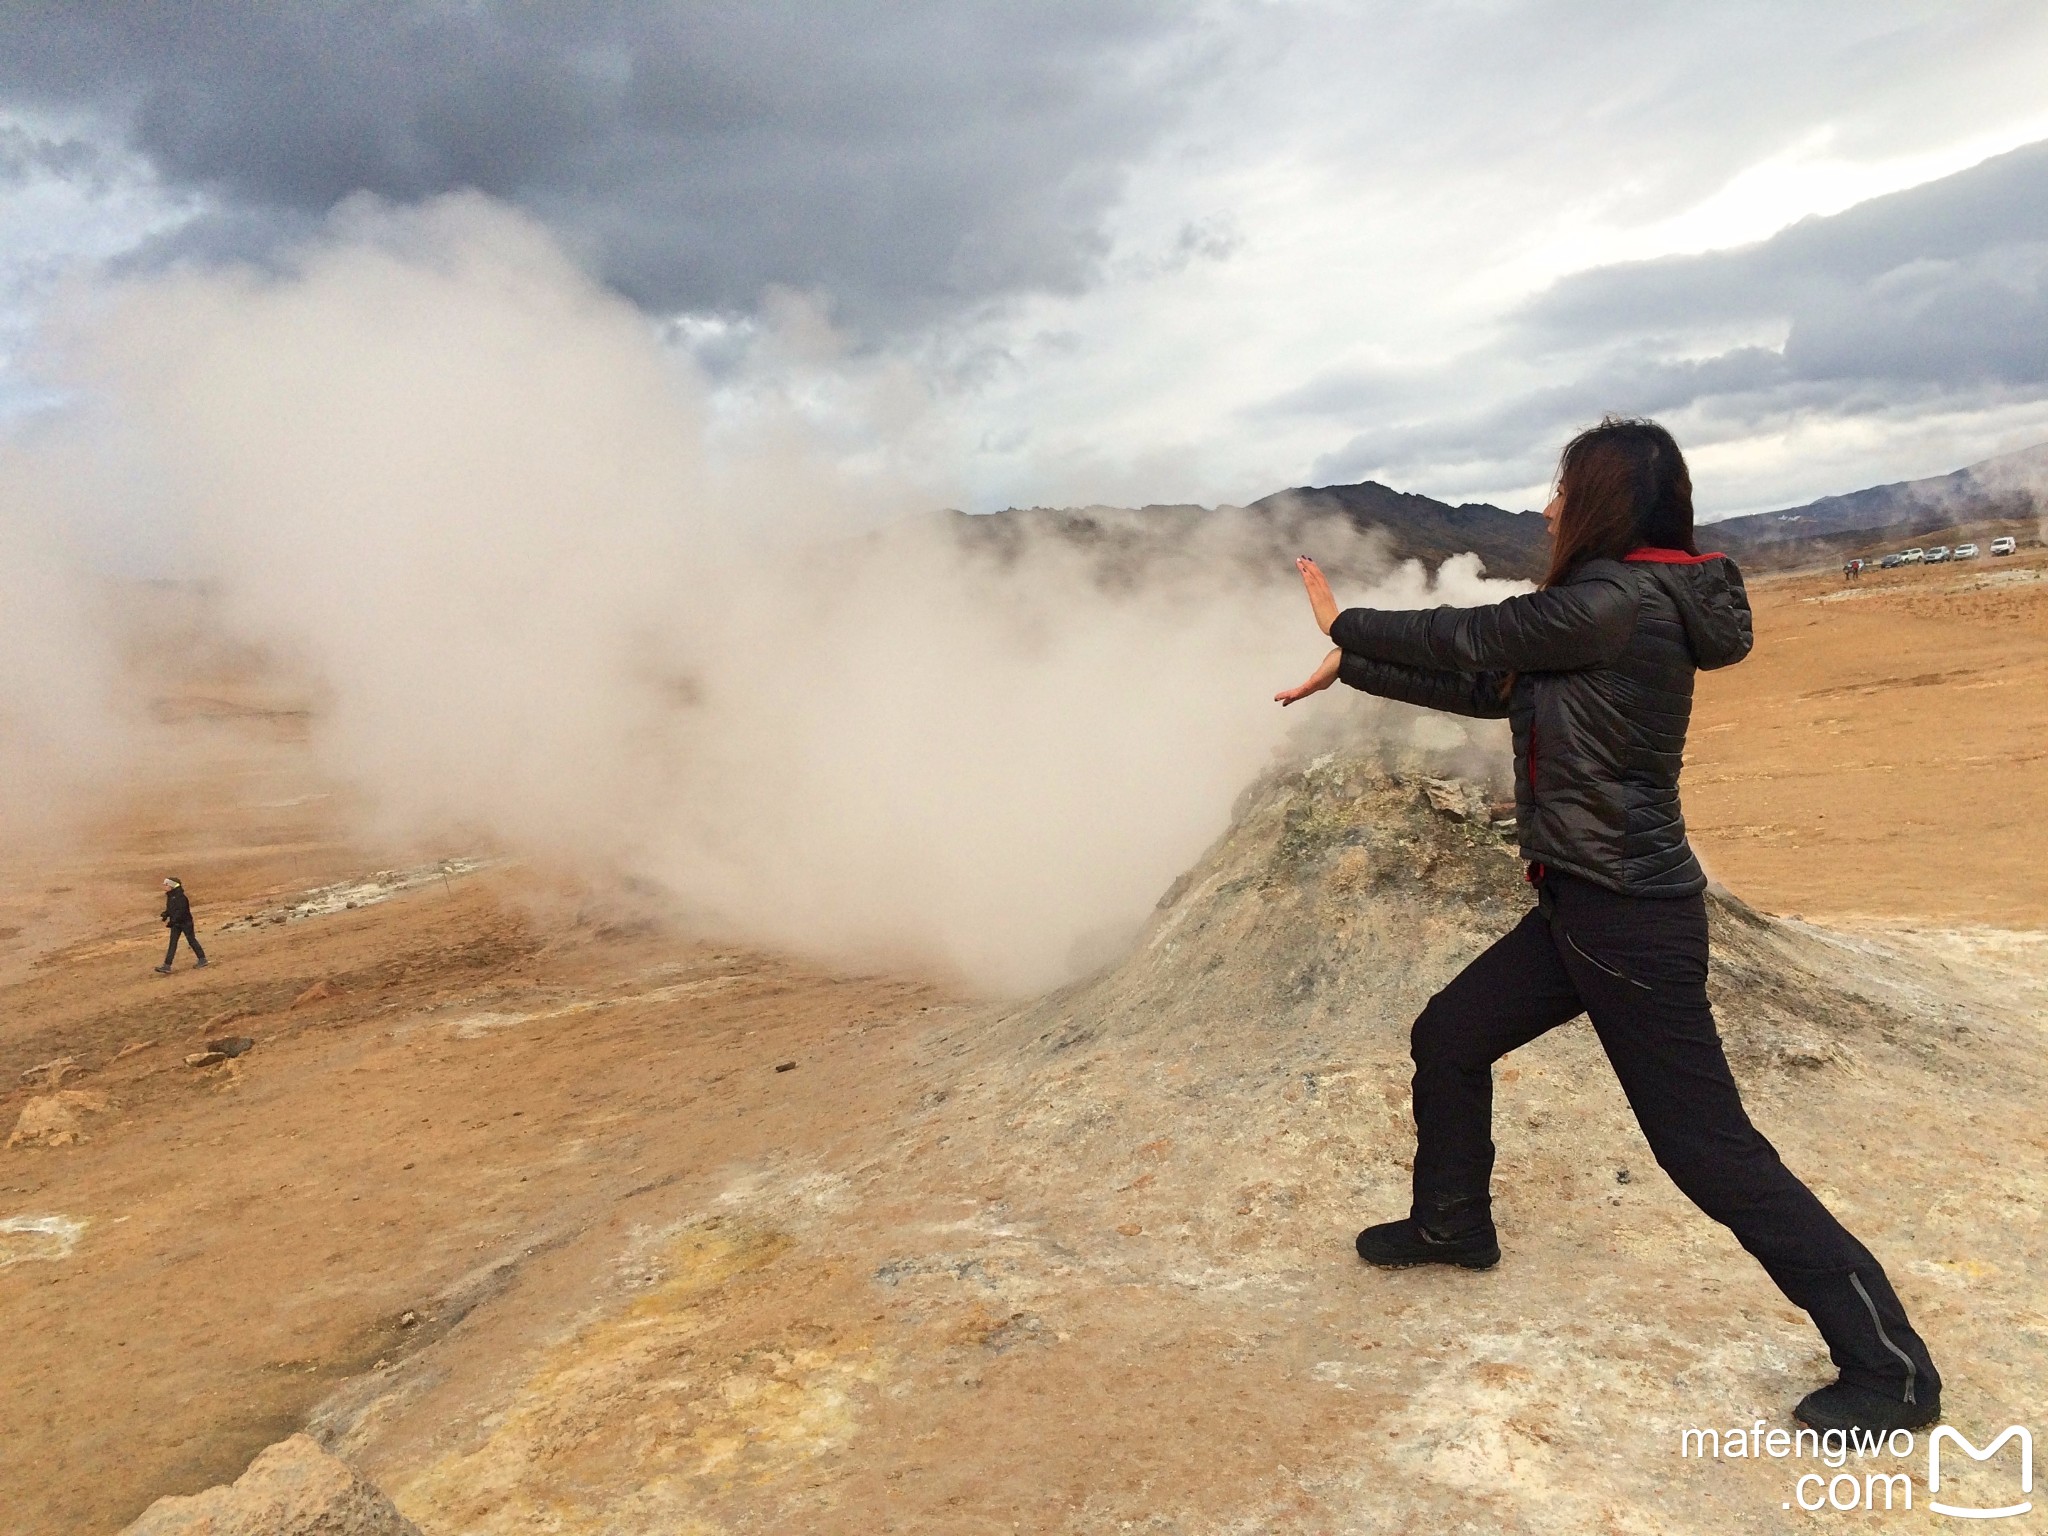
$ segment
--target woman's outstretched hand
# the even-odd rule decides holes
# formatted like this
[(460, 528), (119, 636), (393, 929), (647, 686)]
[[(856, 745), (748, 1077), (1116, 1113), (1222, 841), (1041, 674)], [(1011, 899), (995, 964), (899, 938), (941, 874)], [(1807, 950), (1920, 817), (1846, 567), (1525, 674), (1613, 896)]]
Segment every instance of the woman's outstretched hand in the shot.
[(1339, 610), (1328, 582), (1316, 563), (1308, 557), (1298, 557), (1297, 563), (1311, 607), (1313, 615), (1320, 630), (1327, 635), (1330, 631)]
[(1339, 648), (1330, 651), (1307, 680), (1297, 687), (1279, 692), (1274, 697), (1283, 707), (1328, 688), (1337, 680), (1343, 656), (1343, 651)]

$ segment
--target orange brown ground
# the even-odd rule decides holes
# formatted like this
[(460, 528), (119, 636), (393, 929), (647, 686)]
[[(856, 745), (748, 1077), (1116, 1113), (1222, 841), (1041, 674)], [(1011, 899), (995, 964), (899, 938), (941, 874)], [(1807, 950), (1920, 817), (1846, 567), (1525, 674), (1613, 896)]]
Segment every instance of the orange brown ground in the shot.
[[(172, 709), (181, 742), (157, 793), (93, 827), (90, 852), (9, 862), (0, 927), (0, 1131), (50, 1083), (20, 1072), (68, 1056), (61, 1088), (105, 1097), (106, 1109), (80, 1113), (81, 1142), (0, 1149), (0, 1213), (80, 1212), (92, 1221), (75, 1260), (0, 1264), (0, 1309), (11, 1337), (0, 1371), (0, 1529), (21, 1535), (115, 1531), (161, 1492), (194, 1490), (234, 1476), (260, 1446), (288, 1433), (335, 1384), (445, 1328), (506, 1262), (588, 1229), (619, 1226), (636, 1189), (792, 1142), (825, 1146), (846, 1127), (899, 1107), (903, 1076), (874, 1066), (900, 1047), (875, 1021), (917, 1020), (944, 1001), (916, 981), (824, 975), (772, 957), (680, 941), (617, 911), (580, 912), (574, 892), (534, 889), (518, 867), (498, 867), (362, 909), (244, 933), (213, 932), (226, 919), (377, 868), (338, 836), (329, 792), (306, 769), (297, 714), (245, 708), (216, 694)], [(173, 871), (193, 890), (212, 966), (159, 978), (155, 885)], [(183, 1057), (220, 1035), (254, 1037), (257, 1048), (232, 1063), (196, 1070)], [(502, 1023), (580, 1002), (546, 1035)], [(670, 1005), (588, 1006), (651, 991)], [(332, 995), (293, 1006), (317, 982)]]
[[(1002, 1491), (1033, 1528), (1146, 1509), (1154, 1478), (1241, 1487), (1275, 1443), (1314, 1443), (1319, 1410), (1288, 1383), (1323, 1365), (1270, 1338), (1179, 1333), (1163, 1319), (1096, 1319), (1120, 1356), (1061, 1355), (1038, 1381), (1022, 1373), (1039, 1319), (1001, 1299), (933, 1313), (909, 1270), (865, 1335), (787, 1323), (788, 1312), (851, 1313), (874, 1288), (869, 1273), (773, 1271), (779, 1332), (749, 1340), (745, 1308), (693, 1334), (690, 1297), (768, 1271), (782, 1240), (753, 1227), (674, 1229), (679, 1213), (715, 1207), (736, 1166), (858, 1164), (884, 1146), (913, 1161), (918, 1107), (969, 1091), (951, 1065), (965, 1005), (911, 979), (831, 975), (771, 956), (685, 940), (572, 886), (506, 863), (358, 911), (224, 935), (214, 925), (325, 883), (465, 847), (372, 851), (349, 843), (341, 801), (305, 761), (302, 717), (225, 686), (168, 701), (177, 749), (151, 790), (100, 819), (70, 855), (6, 854), (0, 914), (0, 1131), (56, 1077), (105, 1108), (79, 1107), (80, 1142), (0, 1149), (0, 1215), (65, 1211), (90, 1220), (72, 1258), (0, 1265), (10, 1344), (0, 1359), (0, 1527), (33, 1536), (115, 1531), (156, 1496), (225, 1481), (334, 1394), (444, 1337), (445, 1369), (470, 1385), (510, 1370), (544, 1378), (564, 1329), (652, 1329), (647, 1347), (719, 1359), (737, 1421), (831, 1445), (836, 1405), (880, 1379), (893, 1350), (961, 1364), (940, 1395), (888, 1399), (900, 1443), (930, 1452), (868, 1472), (864, 1508), (891, 1509), (907, 1466), (927, 1520), (991, 1494), (949, 1473), (943, 1438), (980, 1387), (1018, 1378), (1007, 1405), (1076, 1436), (1065, 1468)], [(1890, 577), (1783, 576), (1756, 583), (1760, 650), (1744, 667), (1704, 680), (1687, 795), (1699, 842), (1720, 878), (1771, 909), (2048, 928), (2040, 859), (2048, 806), (2040, 743), (2048, 718), (2048, 564), (2035, 557)], [(173, 867), (194, 891), (215, 966), (157, 978), (156, 879)], [(1086, 1454), (1084, 1422), (1108, 1364), (1160, 1414), (1109, 1470)], [(579, 1298), (640, 1283), (620, 1269), (649, 1231), (670, 1234), (648, 1270), (649, 1309), (578, 1325)], [(432, 1469), (465, 1465), (403, 1425), (377, 1452), (433, 1495)], [(182, 1058), (212, 1034), (249, 1034), (259, 1044), (236, 1063), (193, 1069)], [(953, 1221), (1000, 1225), (1002, 1189), (960, 1186)], [(507, 1435), (575, 1439), (576, 1425), (514, 1417)], [(1133, 1190), (1172, 1146), (1157, 1137), (1134, 1153)], [(591, 1431), (589, 1477), (629, 1453)], [(500, 1312), (489, 1333), (449, 1333), (480, 1302)], [(418, 1382), (429, 1426), (448, 1386)], [(508, 1336), (534, 1341), (516, 1365), (494, 1353)], [(607, 1392), (647, 1388), (626, 1368)], [(1194, 1373), (1206, 1391), (1175, 1402)]]
[(1863, 574), (1853, 585), (1834, 571), (1765, 576), (1751, 583), (1758, 647), (1744, 664), (1700, 679), (1684, 792), (1691, 832), (1716, 877), (1765, 909), (1825, 918), (1864, 916), (1941, 920), (2013, 928), (2048, 929), (2048, 553), (2035, 548), (2012, 557)]

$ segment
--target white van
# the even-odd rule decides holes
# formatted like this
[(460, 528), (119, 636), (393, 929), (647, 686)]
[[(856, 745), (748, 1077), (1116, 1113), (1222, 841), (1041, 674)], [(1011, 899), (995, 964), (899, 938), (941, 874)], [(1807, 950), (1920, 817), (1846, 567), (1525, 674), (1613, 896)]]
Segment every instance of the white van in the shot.
[(2000, 536), (1992, 541), (1990, 552), (1991, 556), (2013, 555), (2016, 551), (2016, 539), (2012, 536)]

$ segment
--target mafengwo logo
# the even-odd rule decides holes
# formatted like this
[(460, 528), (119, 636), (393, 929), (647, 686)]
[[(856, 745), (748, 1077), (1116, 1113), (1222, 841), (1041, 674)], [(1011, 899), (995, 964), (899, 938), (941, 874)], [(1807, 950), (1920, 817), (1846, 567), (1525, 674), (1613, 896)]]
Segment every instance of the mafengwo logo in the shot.
[(2010, 1426), (1981, 1451), (1952, 1427), (1942, 1425), (1933, 1430), (1929, 1437), (1927, 1486), (1930, 1498), (1929, 1508), (1936, 1513), (1963, 1518), (1989, 1519), (2023, 1515), (2032, 1509), (2030, 1497), (2001, 1507), (1951, 1505), (1931, 1498), (1941, 1490), (1941, 1453), (1944, 1442), (1952, 1444), (1975, 1461), (1986, 1461), (2009, 1441), (2017, 1440), (2019, 1445), (2018, 1492), (2030, 1496), (2032, 1483), (2032, 1444), (2030, 1430), (2020, 1425)]
[[(1760, 1419), (1747, 1429), (1683, 1429), (1680, 1438), (1681, 1457), (1723, 1460), (1764, 1460), (1818, 1463), (1823, 1470), (1802, 1471), (1793, 1480), (1782, 1508), (1809, 1511), (1914, 1510), (1918, 1493), (1912, 1471), (1918, 1437), (1903, 1428), (1879, 1437), (1855, 1431), (1769, 1428)], [(2015, 1423), (1980, 1448), (1950, 1425), (1937, 1426), (1927, 1437), (1923, 1509), (1955, 1519), (1991, 1520), (2021, 1516), (2032, 1511), (2032, 1438), (2029, 1428)], [(2010, 1444), (2014, 1456), (1999, 1456)], [(1997, 1467), (1977, 1468), (1998, 1458)]]

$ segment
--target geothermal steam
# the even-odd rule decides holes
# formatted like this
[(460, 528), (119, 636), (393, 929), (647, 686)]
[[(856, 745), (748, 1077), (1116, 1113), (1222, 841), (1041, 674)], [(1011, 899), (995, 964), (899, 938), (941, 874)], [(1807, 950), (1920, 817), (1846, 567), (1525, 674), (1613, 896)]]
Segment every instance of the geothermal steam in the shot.
[[(1170, 560), (1118, 573), (1069, 539), (1027, 536), (997, 558), (933, 507), (949, 499), (943, 477), (851, 472), (843, 445), (770, 408), (735, 421), (709, 383), (658, 342), (645, 318), (592, 284), (536, 227), (484, 201), (464, 198), (406, 215), (358, 211), (283, 273), (186, 274), (127, 285), (99, 304), (68, 350), (74, 382), (89, 386), (96, 442), (148, 469), (151, 502), (126, 509), (185, 531), (188, 566), (219, 583), (232, 629), (312, 669), (324, 687), (316, 741), (329, 767), (365, 788), (390, 834), (470, 825), (535, 856), (640, 877), (721, 930), (842, 959), (936, 965), (996, 991), (1043, 986), (1105, 955), (1224, 824), (1233, 798), (1304, 713), (1368, 708), (1344, 689), (1281, 714), (1270, 694), (1305, 674), (1321, 651), (1285, 555), (1248, 524), (1218, 518)], [(1438, 577), (1443, 601), (1478, 602), (1511, 591), (1461, 559)], [(1432, 598), (1413, 566), (1343, 597), (1409, 606)]]
[(79, 562), (57, 537), (59, 526), (38, 511), (29, 513), (9, 476), (0, 473), (0, 612), (6, 615), (8, 635), (0, 650), (0, 836), (14, 849), (41, 848), (68, 832), (102, 786), (107, 769), (121, 757), (126, 738), (119, 709), (120, 667), (98, 587), (81, 574)]

